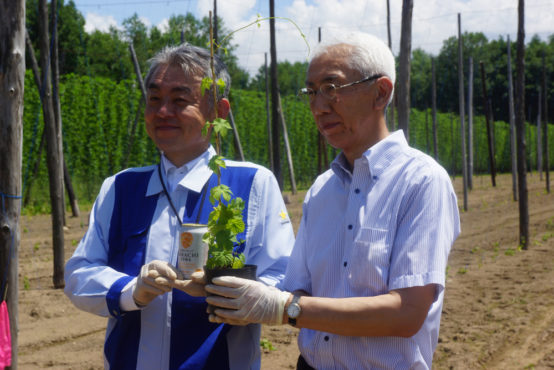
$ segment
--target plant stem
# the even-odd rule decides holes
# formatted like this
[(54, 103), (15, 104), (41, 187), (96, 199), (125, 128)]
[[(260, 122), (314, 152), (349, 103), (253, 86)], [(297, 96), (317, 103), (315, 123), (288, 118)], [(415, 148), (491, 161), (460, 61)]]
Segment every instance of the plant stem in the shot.
[[(214, 57), (215, 59), (214, 48), (213, 30), (212, 21), (212, 13), (210, 10), (209, 14), (209, 18), (210, 44), (210, 52), (211, 56), (210, 61), (210, 65), (212, 77), (212, 87), (211, 85), (213, 96), (213, 100), (214, 117), (218, 119), (217, 99), (216, 74), (215, 76)], [(219, 134), (216, 134), (215, 143), (216, 141), (216, 151), (219, 156), (220, 154), (220, 138)], [(218, 174), (218, 186), (221, 180)]]

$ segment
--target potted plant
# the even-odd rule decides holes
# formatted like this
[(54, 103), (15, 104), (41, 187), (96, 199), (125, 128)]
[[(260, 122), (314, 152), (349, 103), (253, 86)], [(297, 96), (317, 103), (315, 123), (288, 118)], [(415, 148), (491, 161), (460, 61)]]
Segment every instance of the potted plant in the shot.
[[(209, 199), (213, 207), (208, 219), (207, 230), (202, 239), (208, 245), (208, 258), (204, 268), (208, 282), (215, 276), (233, 275), (256, 280), (256, 265), (246, 265), (244, 254), (234, 252), (235, 245), (244, 243), (244, 240), (238, 240), (237, 235), (244, 231), (245, 227), (242, 215), (245, 203), (240, 197), (233, 197), (233, 191), (226, 185), (221, 183), (221, 171), (226, 168), (224, 157), (220, 155), (221, 147), (221, 141), (232, 128), (228, 121), (218, 116), (217, 105), (214, 103), (214, 111), (216, 119), (212, 122), (207, 122), (203, 129), (203, 134), (207, 135), (210, 127), (215, 138), (216, 155), (212, 157), (209, 163), (209, 168), (217, 175), (218, 183), (211, 189)], [(210, 13), (210, 36), (211, 68), (212, 78), (206, 77), (202, 80), (201, 90), (203, 95), (207, 90), (213, 94), (213, 101), (217, 102), (217, 89), (225, 89), (224, 82), (220, 80), (215, 81), (213, 29), (211, 25), (211, 11)]]
[[(220, 154), (221, 145), (220, 141), (232, 128), (228, 121), (218, 116), (217, 107), (214, 103), (214, 115), (216, 119), (212, 122), (207, 122), (203, 129), (203, 134), (207, 135), (210, 128), (215, 136), (216, 155), (209, 162), (210, 169), (217, 175), (218, 181), (217, 185), (210, 190), (210, 201), (214, 207), (209, 216), (207, 230), (202, 239), (208, 246), (208, 259), (204, 268), (207, 280), (211, 281), (212, 277), (230, 275), (256, 280), (256, 265), (245, 265), (245, 256), (241, 253), (234, 252), (234, 245), (244, 243), (244, 240), (238, 240), (237, 235), (244, 231), (245, 227), (242, 215), (245, 202), (239, 197), (234, 197), (230, 188), (221, 182), (221, 170), (226, 167), (224, 159)], [(217, 102), (217, 89), (225, 89), (224, 82), (215, 78), (214, 61), (214, 45), (212, 21), (212, 15), (210, 11), (209, 16), (210, 28), (211, 78), (207, 77), (202, 80), (201, 90), (203, 95), (208, 89), (213, 95), (213, 101)], [(255, 21), (227, 35), (224, 40), (236, 32), (255, 24), (259, 27), (261, 21), (271, 19), (258, 17)], [(310, 49), (305, 36), (294, 22), (287, 18), (274, 17), (292, 22)]]

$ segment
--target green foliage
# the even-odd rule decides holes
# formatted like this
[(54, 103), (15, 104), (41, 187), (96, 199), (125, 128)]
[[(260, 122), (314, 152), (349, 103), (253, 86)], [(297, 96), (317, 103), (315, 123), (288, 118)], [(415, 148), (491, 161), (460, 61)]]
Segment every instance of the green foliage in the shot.
[(269, 352), (274, 350), (276, 349), (272, 343), (272, 342), (267, 339), (268, 338), (264, 338), (260, 340), (260, 345), (261, 349), (265, 352)]
[(508, 256), (514, 256), (516, 251), (516, 249), (510, 248), (509, 248), (505, 251), (505, 255)]
[[(291, 63), (287, 61), (277, 63), (277, 70), (279, 81), (279, 90), (282, 96), (296, 95), (300, 89), (304, 87), (308, 65), (308, 61)], [(258, 72), (253, 78), (249, 85), (249, 89), (261, 92), (265, 92), (266, 88), (266, 74), (265, 66), (263, 65), (259, 67)], [(267, 73), (269, 79), (269, 67)]]
[(232, 128), (229, 122), (226, 120), (219, 118), (217, 118), (212, 122), (213, 132), (218, 135), (220, 135), (223, 139), (227, 134)]
[[(210, 214), (208, 224), (208, 231), (204, 236), (204, 241), (209, 245), (209, 256), (207, 266), (226, 267), (230, 267), (240, 265), (240, 261), (236, 262), (236, 258), (243, 261), (242, 266), (244, 263), (244, 256), (233, 253), (234, 244), (244, 242), (237, 240), (237, 234), (245, 230), (245, 226), (242, 217), (242, 212), (244, 208), (244, 201), (239, 198), (235, 198), (225, 204), (222, 200), (215, 206)], [(219, 188), (225, 185), (221, 185), (212, 189), (212, 195), (219, 192)], [(229, 191), (224, 197), (233, 195)]]
[[(206, 264), (209, 269), (218, 268), (242, 268), (246, 262), (243, 254), (234, 252), (235, 243), (241, 244), (245, 241), (238, 241), (237, 235), (245, 230), (245, 225), (242, 216), (245, 204), (241, 198), (232, 198), (233, 194), (231, 189), (226, 185), (221, 183), (221, 169), (227, 168), (224, 159), (220, 154), (220, 144), (221, 140), (231, 128), (230, 124), (223, 118), (218, 117), (212, 122), (207, 122), (203, 128), (203, 135), (207, 135), (208, 126), (215, 133), (217, 154), (209, 162), (209, 168), (217, 175), (218, 185), (212, 188), (210, 194), (210, 202), (215, 206), (210, 213), (206, 233), (202, 240), (208, 244), (208, 259)], [(209, 88), (215, 97), (215, 88), (224, 89), (224, 82), (219, 79), (215, 85), (212, 78), (204, 77), (201, 84), (202, 94)]]
[[(473, 59), (473, 75), (474, 111), (478, 114), (484, 114), (484, 105), (483, 88), (480, 63), (483, 63), (488, 96), (493, 110), (492, 115), (495, 120), (509, 121), (508, 99), (507, 56), (508, 42), (502, 35), (496, 40), (490, 40), (481, 32), (466, 32), (462, 35), (463, 43), (463, 69), (465, 90), (467, 95), (469, 79), (469, 57)], [(535, 35), (526, 46), (525, 57), (525, 103), (527, 119), (537, 118), (538, 108), (538, 92), (543, 80), (542, 73), (542, 59), (544, 53), (545, 59), (545, 73), (547, 81), (554, 81), (554, 37), (550, 37), (549, 42), (543, 42)], [(437, 93), (437, 106), (440, 111), (445, 112), (450, 111), (459, 112), (458, 83), (458, 39), (455, 35), (443, 41), (443, 45), (438, 55), (434, 56), (436, 69)], [(430, 64), (431, 55), (417, 48), (413, 53), (411, 68), (411, 101), (413, 107), (422, 110), (431, 107), (431, 84), (432, 78)], [(511, 40), (511, 59), (514, 84), (516, 73), (515, 63), (516, 57), (516, 40)], [(554, 85), (547, 83), (548, 97), (554, 96)], [(548, 117), (554, 117), (554, 105), (548, 104)]]
[(236, 243), (240, 244), (244, 242), (237, 239), (237, 235), (245, 230), (245, 225), (242, 216), (245, 203), (241, 198), (235, 198), (231, 199), (232, 195), (231, 189), (223, 183), (211, 189), (210, 200), (214, 207), (210, 214), (207, 227), (209, 231), (204, 235), (203, 240), (208, 244), (209, 250), (209, 255), (207, 265), (208, 268), (219, 267), (231, 267), (235, 268), (244, 266), (244, 255), (233, 252)]
[[(71, 74), (63, 76), (60, 82), (64, 149), (65, 157), (77, 196), (81, 204), (93, 202), (104, 179), (128, 167), (143, 166), (158, 163), (159, 153), (145, 132), (140, 92), (134, 79), (117, 81), (101, 77), (92, 77)], [(45, 160), (45, 149), (42, 150), (41, 160), (35, 175), (34, 168), (38, 158), (43, 126), (39, 95), (31, 73), (27, 72), (25, 79), (22, 176), (24, 195), (32, 183), (29, 201), (23, 210), (23, 214), (49, 213), (48, 175)], [(290, 142), (295, 173), (298, 188), (307, 188), (318, 175), (317, 154), (317, 131), (309, 107), (292, 95), (282, 96), (282, 104)], [(246, 160), (269, 167), (266, 96), (263, 92), (240, 90), (233, 90), (230, 100), (236, 125)], [(437, 113), (438, 161), (453, 175), (461, 175), (461, 143), (459, 117), (453, 113)], [(410, 144), (433, 156), (432, 116), (430, 110), (424, 111), (412, 109), (410, 116)], [(484, 116), (474, 116), (474, 173), (489, 173), (488, 148)], [(497, 172), (511, 172), (511, 166), (508, 122), (495, 121), (493, 126)], [(528, 169), (536, 170), (537, 135), (536, 126), (527, 123), (527, 137)], [(218, 166), (224, 165), (223, 156), (234, 159), (237, 154), (232, 140), (223, 140)], [(290, 189), (289, 174), (286, 170), (285, 143), (281, 142), (280, 151), (285, 190)], [(554, 125), (548, 124), (549, 166), (554, 166)], [(326, 150), (329, 162), (338, 153), (328, 146)]]

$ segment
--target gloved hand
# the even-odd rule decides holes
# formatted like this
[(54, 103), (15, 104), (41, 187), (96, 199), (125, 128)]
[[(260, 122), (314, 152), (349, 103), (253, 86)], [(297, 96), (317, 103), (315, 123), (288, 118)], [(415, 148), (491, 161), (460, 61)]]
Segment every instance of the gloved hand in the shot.
[(155, 260), (142, 266), (140, 273), (137, 278), (136, 283), (133, 289), (133, 298), (136, 304), (140, 307), (148, 304), (159, 295), (171, 291), (173, 282), (178, 278), (179, 272), (167, 262)]
[(213, 278), (213, 284), (206, 285), (205, 289), (209, 293), (215, 294), (215, 296), (208, 296), (206, 300), (209, 305), (216, 306), (214, 311), (208, 319), (212, 322), (221, 323), (223, 322), (234, 325), (244, 325), (250, 323), (262, 323), (270, 325), (277, 325), (282, 323), (283, 317), (284, 307), (291, 293), (281, 291), (275, 287), (269, 286), (257, 281), (229, 276)]
[(204, 288), (206, 282), (205, 275), (203, 271), (198, 271), (191, 274), (191, 280), (182, 280), (178, 278), (171, 284), (174, 288), (178, 289), (186, 293), (191, 296), (197, 297), (201, 297), (206, 296), (206, 292)]

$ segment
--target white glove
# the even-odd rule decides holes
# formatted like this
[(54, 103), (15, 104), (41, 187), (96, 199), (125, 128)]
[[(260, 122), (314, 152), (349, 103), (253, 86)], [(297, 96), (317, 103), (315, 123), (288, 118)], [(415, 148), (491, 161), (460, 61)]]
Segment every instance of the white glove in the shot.
[(133, 289), (133, 298), (138, 307), (145, 306), (158, 296), (167, 292), (171, 291), (173, 282), (177, 279), (179, 272), (167, 262), (156, 260), (142, 266), (140, 273), (137, 277), (136, 283)]
[(206, 285), (205, 289), (209, 293), (215, 294), (215, 296), (208, 296), (206, 300), (209, 305), (216, 306), (214, 312), (210, 315), (209, 321), (219, 323), (224, 322), (229, 324), (238, 325), (244, 325), (250, 323), (261, 323), (271, 325), (277, 325), (282, 324), (284, 308), (291, 293), (281, 291), (275, 287), (269, 286), (257, 281), (229, 276), (213, 278), (213, 284)]
[(198, 271), (191, 274), (191, 280), (183, 280), (177, 279), (171, 283), (172, 287), (180, 290), (186, 293), (191, 296), (198, 297), (202, 297), (206, 296), (206, 292), (204, 288), (206, 282), (205, 275), (203, 271)]

